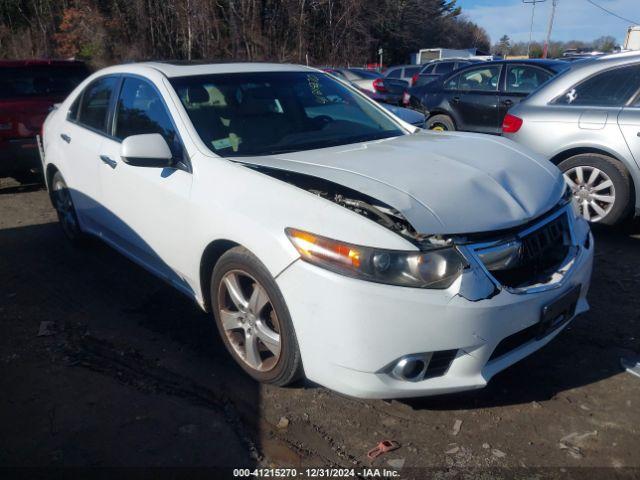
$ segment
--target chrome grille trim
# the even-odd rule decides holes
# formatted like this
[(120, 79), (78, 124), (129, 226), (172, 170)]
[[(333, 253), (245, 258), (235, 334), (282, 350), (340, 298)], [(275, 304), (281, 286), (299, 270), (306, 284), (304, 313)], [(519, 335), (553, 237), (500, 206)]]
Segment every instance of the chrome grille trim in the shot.
[[(574, 228), (574, 217), (572, 207), (569, 202), (568, 204), (532, 225), (521, 231), (517, 232), (512, 235), (487, 242), (472, 244), (459, 247), (461, 252), (471, 261), (475, 263), (490, 279), (497, 287), (515, 294), (527, 294), (536, 293), (562, 287), (577, 262), (575, 261), (582, 255), (583, 250), (576, 240)], [(492, 274), (479, 256), (479, 252), (494, 250), (507, 245), (515, 239), (522, 239), (564, 215), (566, 216), (569, 239), (569, 252), (553, 274), (550, 282), (529, 285), (522, 287), (511, 287), (503, 284)]]

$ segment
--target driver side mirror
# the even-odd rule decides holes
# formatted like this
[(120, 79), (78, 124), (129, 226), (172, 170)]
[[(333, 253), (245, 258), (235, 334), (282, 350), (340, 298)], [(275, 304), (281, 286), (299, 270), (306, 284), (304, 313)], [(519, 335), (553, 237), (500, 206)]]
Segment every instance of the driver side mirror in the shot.
[(140, 167), (147, 167), (164, 168), (173, 166), (174, 162), (172, 153), (165, 139), (158, 133), (148, 134), (133, 135), (125, 138), (121, 144), (120, 155), (123, 161), (129, 165)]

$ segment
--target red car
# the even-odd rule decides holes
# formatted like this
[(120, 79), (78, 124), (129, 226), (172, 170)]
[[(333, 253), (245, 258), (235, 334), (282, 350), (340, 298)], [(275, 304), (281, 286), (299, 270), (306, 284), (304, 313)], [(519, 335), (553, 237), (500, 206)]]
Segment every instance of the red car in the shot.
[(36, 140), (36, 136), (40, 131), (43, 121), (54, 104), (61, 102), (90, 72), (84, 63), (77, 61), (53, 60), (19, 60), (15, 61), (0, 61), (0, 177), (12, 176), (20, 181), (33, 178), (33, 172), (41, 168)]

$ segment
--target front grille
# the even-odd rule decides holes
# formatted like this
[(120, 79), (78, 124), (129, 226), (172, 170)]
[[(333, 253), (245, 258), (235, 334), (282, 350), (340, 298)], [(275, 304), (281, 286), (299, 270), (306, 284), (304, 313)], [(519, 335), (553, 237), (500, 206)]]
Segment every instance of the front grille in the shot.
[(448, 370), (457, 353), (456, 349), (451, 350), (446, 350), (434, 352), (429, 363), (423, 379), (438, 377), (444, 375)]
[(545, 283), (551, 279), (551, 275), (558, 270), (569, 253), (571, 246), (571, 238), (568, 219), (566, 214), (562, 214), (555, 219), (524, 235), (516, 235), (519, 247), (513, 261), (499, 266), (485, 265), (491, 274), (504, 286), (515, 288), (519, 288), (538, 283)]

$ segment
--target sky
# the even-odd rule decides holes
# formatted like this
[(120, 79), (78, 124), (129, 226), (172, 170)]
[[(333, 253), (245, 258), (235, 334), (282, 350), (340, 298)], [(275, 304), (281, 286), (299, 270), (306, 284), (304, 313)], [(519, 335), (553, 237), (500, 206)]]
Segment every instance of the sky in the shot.
[[(615, 37), (619, 43), (623, 43), (629, 23), (606, 13), (591, 4), (586, 0), (558, 0), (551, 40), (580, 40), (589, 41), (608, 34)], [(490, 36), (492, 43), (496, 43), (501, 36), (506, 34), (514, 41), (528, 41), (531, 22), (532, 4), (522, 4), (522, 0), (458, 0), (457, 5), (461, 6), (464, 14), (470, 20), (485, 28)], [(597, 4), (621, 16), (635, 21), (640, 26), (640, 0), (592, 0)], [(546, 35), (552, 0), (536, 4), (533, 34), (533, 40), (543, 40)]]

